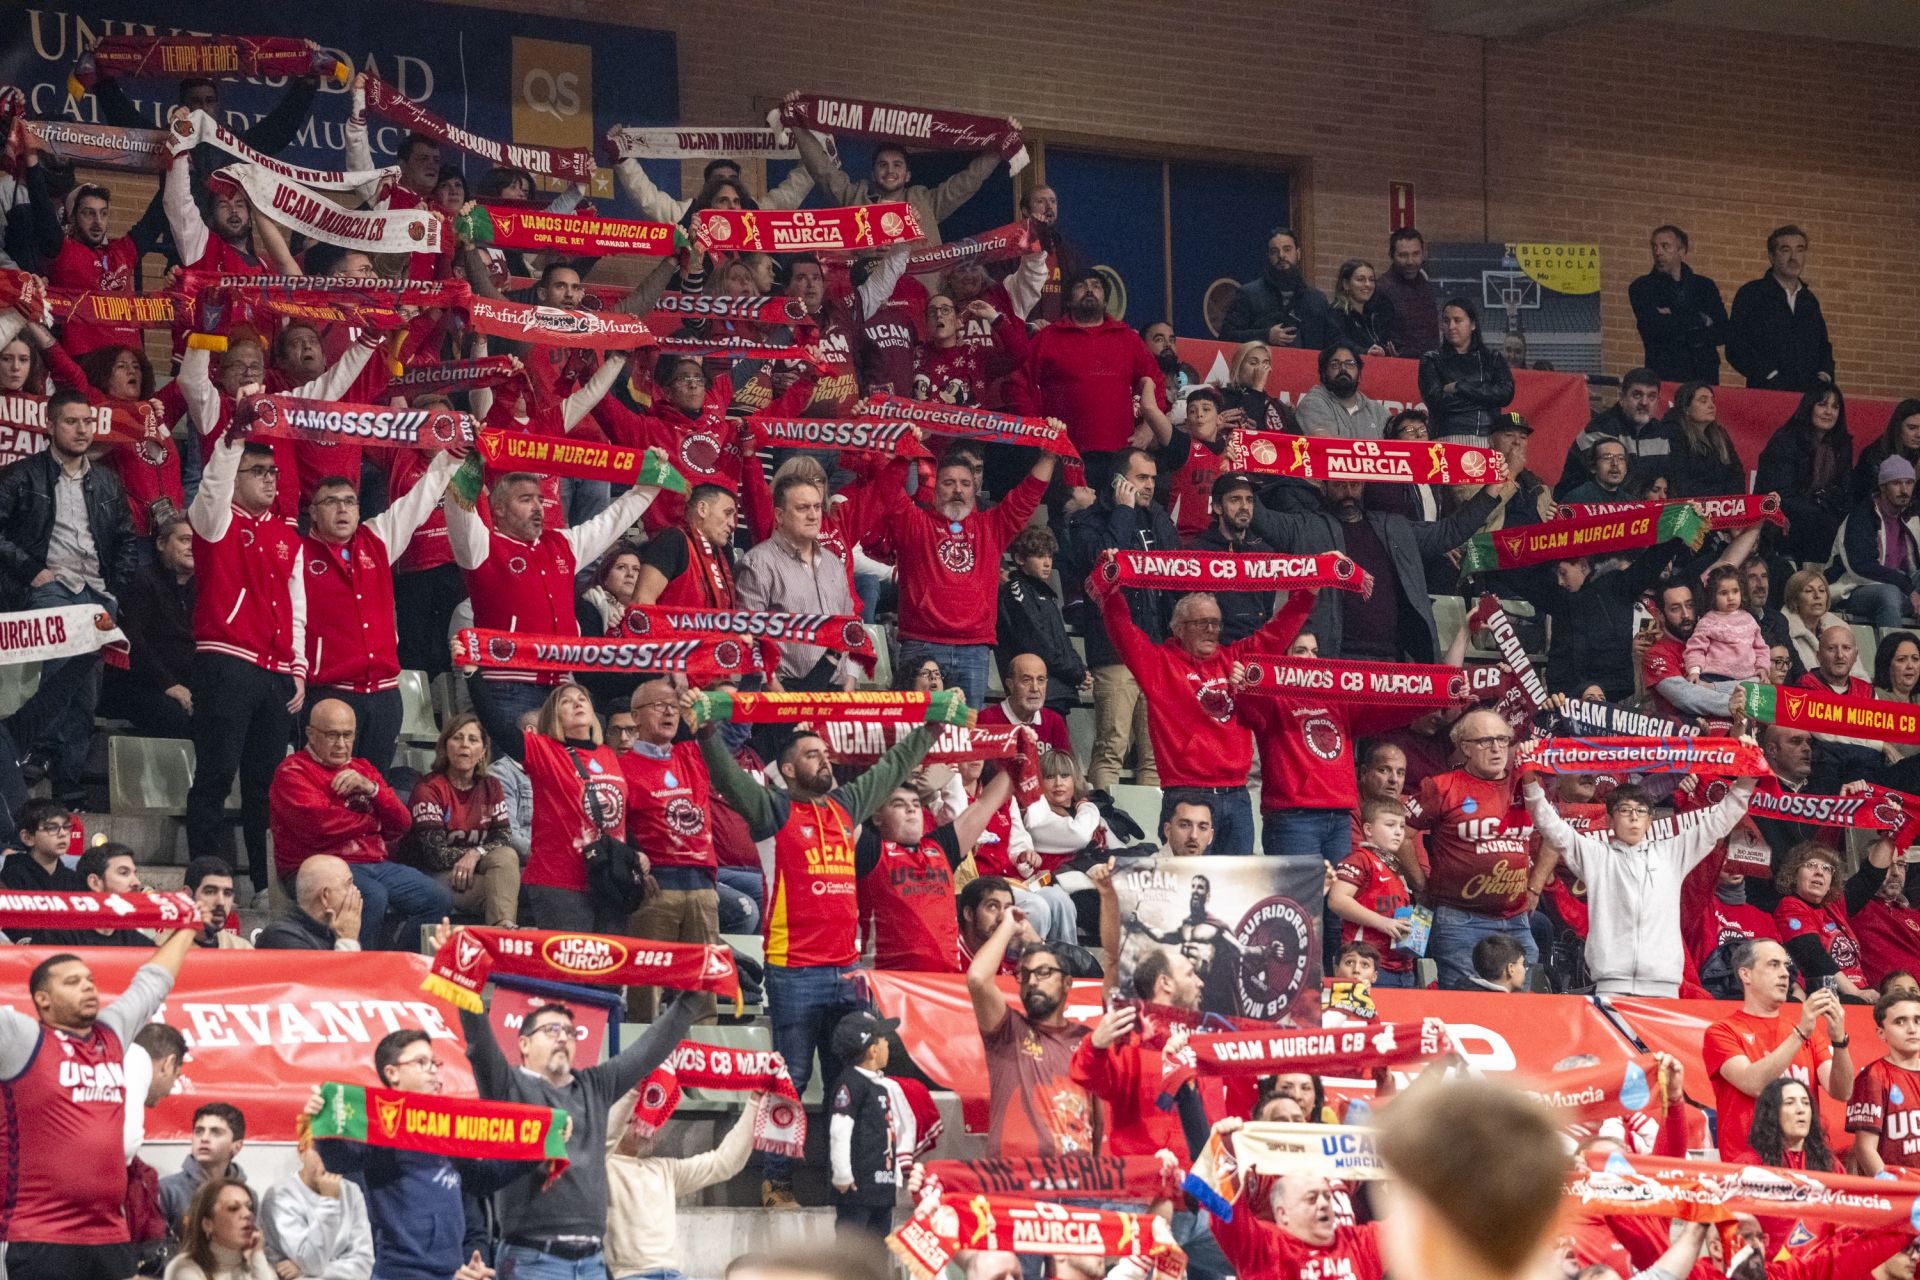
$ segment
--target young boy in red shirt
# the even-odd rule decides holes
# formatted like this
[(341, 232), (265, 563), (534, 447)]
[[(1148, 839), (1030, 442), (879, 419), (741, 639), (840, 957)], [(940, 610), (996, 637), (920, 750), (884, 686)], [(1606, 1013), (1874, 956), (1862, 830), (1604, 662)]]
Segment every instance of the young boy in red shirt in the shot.
[(1329, 896), (1329, 909), (1342, 920), (1341, 943), (1361, 942), (1372, 943), (1380, 951), (1379, 971), (1373, 985), (1385, 987), (1413, 987), (1414, 959), (1408, 952), (1394, 949), (1394, 944), (1404, 939), (1412, 926), (1408, 918), (1394, 914), (1412, 905), (1412, 897), (1397, 861), (1406, 843), (1407, 825), (1404, 805), (1398, 800), (1365, 800), (1361, 809), (1363, 840), (1334, 870), (1335, 878)]

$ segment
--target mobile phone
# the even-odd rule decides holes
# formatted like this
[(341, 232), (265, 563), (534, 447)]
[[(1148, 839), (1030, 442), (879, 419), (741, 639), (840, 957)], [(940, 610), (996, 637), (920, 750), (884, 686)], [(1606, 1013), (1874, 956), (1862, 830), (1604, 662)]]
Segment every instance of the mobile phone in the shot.
[(1826, 975), (1821, 978), (1820, 983), (1822, 989), (1837, 994), (1837, 990), (1839, 981), (1838, 975)]

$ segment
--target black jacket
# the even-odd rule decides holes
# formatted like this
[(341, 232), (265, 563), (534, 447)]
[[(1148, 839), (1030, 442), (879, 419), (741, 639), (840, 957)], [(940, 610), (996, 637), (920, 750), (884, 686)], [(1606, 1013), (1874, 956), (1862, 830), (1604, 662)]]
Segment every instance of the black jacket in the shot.
[[(1809, 424), (1789, 424), (1776, 431), (1763, 448), (1758, 461), (1755, 493), (1779, 492), (1788, 525), (1783, 542), (1788, 555), (1796, 561), (1826, 562), (1839, 526), (1851, 507), (1852, 440), (1839, 426), (1822, 433)], [(1829, 451), (1831, 482), (1816, 489), (1814, 482), (1816, 454), (1821, 450)]]
[(1679, 280), (1655, 270), (1631, 282), (1628, 296), (1643, 345), (1645, 365), (1665, 381), (1680, 383), (1696, 379), (1717, 384), (1720, 370), (1719, 346), (1727, 342), (1728, 316), (1716, 282), (1683, 264)]
[[(1222, 613), (1221, 644), (1232, 644), (1251, 635), (1271, 619), (1275, 602), (1275, 592), (1230, 591), (1217, 593), (1216, 598)], [(1199, 550), (1241, 553), (1273, 553), (1281, 550), (1252, 528), (1239, 540), (1230, 539), (1217, 520), (1192, 538), (1188, 546)]]
[(1228, 308), (1222, 323), (1221, 334), (1223, 340), (1235, 342), (1258, 341), (1267, 342), (1270, 329), (1278, 324), (1296, 329), (1294, 347), (1317, 351), (1337, 337), (1337, 328), (1330, 304), (1324, 294), (1303, 282), (1285, 296), (1268, 273), (1240, 284), (1238, 294)]
[(1364, 356), (1371, 346), (1378, 346), (1389, 355), (1397, 354), (1392, 335), (1396, 320), (1394, 303), (1385, 293), (1376, 290), (1362, 310), (1333, 308), (1337, 336), (1355, 344)]
[[(1747, 491), (1747, 468), (1740, 460), (1740, 449), (1727, 429), (1716, 422), (1707, 423), (1706, 448), (1696, 452), (1688, 438), (1686, 424), (1674, 422), (1673, 427), (1673, 456), (1667, 460), (1667, 495), (1674, 498), (1716, 498)], [(1722, 462), (1712, 443), (1717, 439), (1726, 441), (1728, 461)]]
[[(1430, 434), (1436, 439), (1459, 439), (1466, 436), (1482, 444), (1497, 416), (1508, 407), (1515, 394), (1513, 375), (1503, 353), (1483, 346), (1460, 353), (1447, 347), (1421, 355), (1418, 370), (1418, 388), (1431, 416)], [(1442, 389), (1452, 383), (1451, 393)]]
[(272, 921), (255, 936), (255, 947), (260, 950), (275, 949), (330, 951), (335, 949), (336, 938), (332, 930), (295, 906), (287, 916)]
[[(1068, 516), (1066, 541), (1062, 548), (1062, 579), (1071, 589), (1084, 583), (1106, 549), (1175, 551), (1181, 546), (1173, 521), (1157, 502), (1128, 507), (1114, 503), (1110, 489), (1102, 492), (1094, 504)], [(1152, 642), (1159, 642), (1168, 637), (1172, 606), (1178, 593), (1148, 589), (1125, 589), (1132, 619)], [(1086, 641), (1086, 665), (1091, 668), (1118, 664), (1122, 661), (1109, 639), (1098, 609), (1089, 605), (1080, 614)]]
[(1018, 654), (1031, 653), (1045, 661), (1049, 676), (1046, 700), (1048, 705), (1075, 704), (1088, 670), (1070, 643), (1058, 597), (1051, 585), (1015, 569), (999, 589), (996, 634), (996, 658), (1003, 670)]
[[(1499, 502), (1490, 490), (1483, 490), (1452, 514), (1433, 523), (1417, 523), (1387, 512), (1369, 511), (1364, 515), (1391, 556), (1400, 586), (1400, 649), (1406, 661), (1434, 663), (1440, 651), (1423, 560), (1464, 544), (1488, 519)], [(1253, 528), (1277, 548), (1291, 553), (1312, 554), (1347, 550), (1343, 525), (1330, 509), (1310, 514), (1279, 514), (1256, 505)], [(1342, 655), (1343, 629), (1342, 591), (1322, 591), (1307, 625), (1319, 641), (1321, 657), (1335, 658)]]
[[(0, 468), (0, 584), (5, 588), (5, 607), (22, 608), (32, 579), (45, 569), (55, 515), (55, 488), (59, 467), (50, 448)], [(102, 578), (110, 595), (122, 596), (136, 568), (136, 549), (127, 497), (119, 478), (103, 465), (90, 464), (82, 483), (88, 519)]]
[(1636, 426), (1617, 403), (1591, 417), (1587, 427), (1568, 448), (1561, 476), (1554, 486), (1555, 498), (1568, 502), (1567, 494), (1593, 478), (1588, 461), (1596, 444), (1604, 438), (1619, 441), (1627, 450), (1630, 466), (1629, 477), (1640, 474), (1668, 474), (1669, 461), (1675, 449), (1675, 427), (1663, 418), (1653, 417), (1643, 426)]
[(1820, 304), (1810, 287), (1803, 282), (1794, 307), (1789, 310), (1785, 291), (1770, 273), (1741, 287), (1735, 296), (1730, 316), (1726, 346), (1728, 362), (1746, 377), (1748, 387), (1799, 392), (1809, 391), (1821, 383), (1821, 373), (1830, 380), (1834, 371), (1834, 356)]
[(197, 577), (183, 584), (177, 582), (174, 573), (155, 559), (135, 572), (122, 599), (119, 622), (129, 642), (129, 675), (158, 690), (187, 684), (194, 647), (192, 619), (197, 593)]
[(1686, 545), (1675, 540), (1641, 552), (1624, 568), (1593, 574), (1579, 591), (1567, 592), (1550, 578), (1538, 577), (1525, 597), (1553, 620), (1545, 675), (1548, 691), (1573, 693), (1590, 683), (1601, 685), (1609, 702), (1628, 702), (1636, 689), (1632, 646), (1634, 605)]

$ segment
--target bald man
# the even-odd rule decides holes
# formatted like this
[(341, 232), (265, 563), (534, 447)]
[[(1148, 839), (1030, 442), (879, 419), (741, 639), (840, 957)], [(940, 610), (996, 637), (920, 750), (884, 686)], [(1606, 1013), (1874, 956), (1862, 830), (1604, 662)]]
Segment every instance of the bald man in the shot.
[(1025, 725), (1034, 729), (1042, 744), (1052, 749), (1071, 755), (1073, 748), (1066, 724), (1060, 713), (1045, 706), (1048, 684), (1048, 670), (1044, 660), (1036, 654), (1022, 653), (1011, 658), (1002, 675), (1007, 694), (1005, 699), (984, 709), (978, 717), (978, 725)]
[[(1801, 677), (1799, 687), (1840, 697), (1871, 699), (1874, 695), (1871, 683), (1857, 675), (1858, 649), (1850, 626), (1836, 625), (1823, 629), (1819, 635), (1816, 667)], [(1815, 771), (1818, 780), (1815, 790), (1835, 792), (1840, 784), (1855, 779), (1888, 763), (1881, 743), (1870, 739), (1815, 733)]]
[[(359, 942), (367, 949), (419, 950), (422, 929), (452, 913), (451, 890), (418, 869), (389, 861), (386, 846), (411, 828), (410, 811), (371, 763), (352, 754), (357, 728), (355, 713), (345, 702), (328, 697), (312, 706), (304, 750), (288, 755), (275, 770), (269, 793), (269, 816), (277, 875), (290, 892), (306, 879), (305, 865), (317, 855), (330, 854), (347, 866), (364, 900)], [(389, 910), (401, 918), (397, 942), (390, 937)]]
[[(684, 726), (678, 689), (664, 679), (641, 684), (630, 701), (636, 732), (631, 748), (619, 758), (628, 786), (628, 841), (648, 857), (659, 892), (652, 895), (629, 920), (632, 937), (712, 945), (720, 940), (716, 858), (710, 812), (712, 806), (710, 777), (698, 744)], [(629, 1012), (634, 1021), (651, 1023), (656, 1010), (657, 990), (637, 986), (629, 989)], [(717, 1006), (711, 993), (686, 994), (697, 1006), (696, 1022), (714, 1023)]]
[(358, 951), (362, 948), (358, 939), (362, 924), (363, 898), (354, 882), (350, 865), (338, 857), (323, 854), (312, 856), (302, 865), (297, 904), (291, 915), (273, 921), (256, 936), (256, 949), (281, 949)]

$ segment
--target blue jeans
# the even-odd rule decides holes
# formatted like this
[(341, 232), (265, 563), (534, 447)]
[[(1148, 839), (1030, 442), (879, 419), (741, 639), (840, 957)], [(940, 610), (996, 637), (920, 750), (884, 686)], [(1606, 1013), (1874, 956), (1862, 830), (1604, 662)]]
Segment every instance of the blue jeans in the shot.
[(910, 639), (903, 644), (898, 663), (908, 668), (930, 658), (941, 665), (945, 686), (960, 689), (964, 692), (968, 706), (977, 710), (985, 708), (986, 702), (991, 648), (985, 645), (962, 645), (938, 644)]
[(615, 1278), (615, 1280), (686, 1280), (684, 1273), (677, 1269), (671, 1268), (664, 1268), (632, 1273)]
[[(359, 939), (363, 950), (391, 949), (418, 953), (421, 943), (421, 927), (435, 924), (452, 913), (452, 893), (445, 885), (410, 866), (390, 862), (349, 863), (353, 880), (363, 898), (363, 914)], [(390, 912), (401, 917), (398, 941), (390, 944), (392, 929), (388, 917)]]
[(555, 686), (544, 684), (486, 679), (477, 673), (468, 678), (468, 687), (475, 711), (490, 742), (495, 756), (505, 755), (521, 762), (524, 749), (523, 735), (518, 725), (519, 718), (528, 711), (538, 711)]
[(589, 520), (603, 512), (611, 503), (611, 485), (609, 481), (563, 478), (561, 482), (561, 498), (569, 527), (576, 526)]
[(495, 1261), (497, 1280), (609, 1280), (602, 1252), (596, 1252), (578, 1260), (564, 1259), (521, 1245), (502, 1244)]
[(1379, 970), (1372, 986), (1386, 988), (1413, 989), (1417, 983), (1414, 971), (1393, 972)]
[(1222, 1280), (1234, 1271), (1211, 1233), (1211, 1217), (1204, 1211), (1189, 1211), (1182, 1209), (1174, 1213), (1171, 1227), (1174, 1240), (1187, 1255), (1187, 1273), (1189, 1280)]
[[(812, 1076), (814, 1055), (818, 1051), (823, 1079), (830, 1083), (839, 1077), (844, 1065), (831, 1049), (832, 1032), (843, 1016), (870, 1006), (858, 967), (813, 966), (795, 967), (768, 965), (765, 971), (765, 987), (773, 1048), (782, 1055), (796, 1091), (803, 1095)], [(766, 1180), (780, 1182), (791, 1179), (792, 1158), (768, 1154), (762, 1168)]]
[(1268, 856), (1322, 856), (1328, 863), (1339, 864), (1351, 851), (1352, 815), (1350, 810), (1312, 809), (1264, 810), (1262, 830), (1262, 853)]
[(1482, 938), (1503, 933), (1513, 938), (1523, 948), (1529, 972), (1538, 964), (1539, 952), (1527, 915), (1523, 914), (1505, 920), (1478, 915), (1445, 905), (1436, 906), (1428, 952), (1438, 967), (1439, 987), (1446, 990), (1482, 990), (1472, 982), (1476, 974), (1472, 961), (1473, 948)]
[(1254, 846), (1253, 814), (1249, 792), (1243, 786), (1235, 788), (1172, 787), (1164, 789), (1159, 823), (1163, 830), (1179, 802), (1204, 802), (1212, 808), (1213, 840), (1207, 853), (1217, 855), (1250, 855)]
[[(765, 880), (762, 871), (745, 867), (719, 866), (717, 870), (717, 883), (721, 891), (720, 910), (723, 933), (754, 933), (764, 913)], [(729, 889), (738, 898), (747, 899), (745, 906), (728, 899)], [(745, 912), (744, 906), (751, 907), (750, 919)], [(742, 919), (749, 921), (740, 927), (734, 927)], [(730, 916), (730, 911), (741, 913)]]
[[(52, 796), (71, 803), (84, 795), (83, 779), (99, 693), (99, 656), (97, 652), (42, 663), (40, 688), (20, 710), (29, 715), (25, 722), (44, 721), (35, 740), (16, 743), (22, 752), (44, 747), (49, 757)], [(117, 617), (117, 606), (110, 598), (87, 587), (75, 592), (57, 581), (29, 589), (24, 608), (38, 609), (90, 604), (101, 606)], [(66, 679), (53, 678), (64, 670)]]
[(1879, 628), (1896, 628), (1910, 615), (1906, 594), (1893, 584), (1880, 582), (1869, 582), (1853, 588), (1843, 604), (1846, 613), (1855, 618), (1864, 620)]

